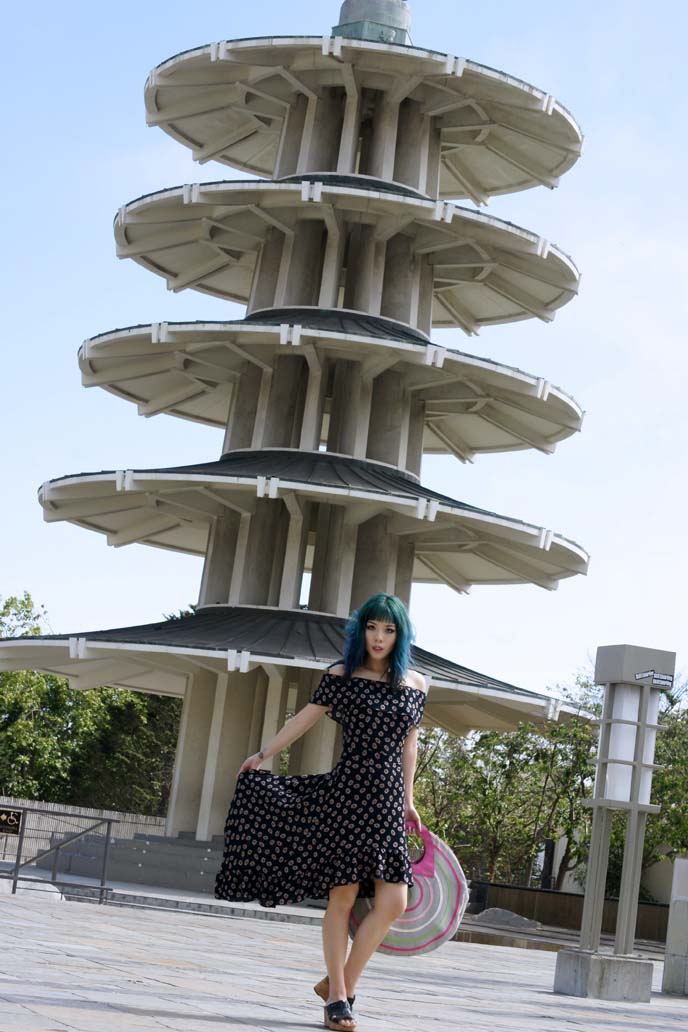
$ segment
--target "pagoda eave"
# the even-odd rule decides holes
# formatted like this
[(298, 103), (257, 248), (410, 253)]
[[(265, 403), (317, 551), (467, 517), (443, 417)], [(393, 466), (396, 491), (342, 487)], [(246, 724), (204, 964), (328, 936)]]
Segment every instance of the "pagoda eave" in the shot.
[(339, 89), (349, 99), (354, 91), (373, 90), (414, 103), (437, 127), (442, 141), (438, 196), (452, 198), (466, 197), (483, 205), (493, 196), (544, 185), (552, 188), (579, 158), (583, 134), (570, 113), (549, 94), (517, 78), (469, 60), (421, 48), (338, 37), (271, 37), (263, 39), (224, 41), (180, 54), (155, 68), (145, 86), (147, 124), (159, 126), (190, 150), (200, 164), (211, 159), (268, 178), (276, 177), (281, 144), (300, 92), (314, 99), (315, 104), (325, 92)]
[[(106, 685), (171, 696), (183, 697), (188, 678), (202, 669), (219, 674), (249, 671), (261, 666), (270, 676), (278, 673), (287, 680), (299, 670), (317, 670), (340, 659), (346, 620), (306, 610), (276, 610), (269, 607), (211, 606), (199, 608), (193, 615), (151, 624), (101, 631), (1, 640), (0, 645), (0, 670), (34, 669), (69, 679), (71, 687), (84, 690)], [(413, 647), (412, 664), (426, 676), (430, 689), (426, 712), (428, 723), (460, 734), (469, 729), (511, 729), (523, 720), (544, 721), (566, 717), (553, 699), (497, 680), (417, 647)]]
[[(302, 308), (273, 311), (253, 314), (250, 319), (232, 323), (167, 323), (121, 329), (87, 340), (78, 353), (83, 386), (97, 386), (137, 405), (143, 417), (165, 413), (213, 426), (226, 427), (235, 401), (236, 382), (247, 362), (269, 370), (280, 355), (302, 356), (305, 362), (346, 360), (359, 361), (363, 376), (378, 369), (395, 369), (402, 378), (403, 385), (424, 408), (423, 452), (454, 454), (463, 462), (482, 454), (531, 448), (551, 454), (558, 443), (580, 430), (583, 414), (576, 402), (558, 388), (519, 369), (434, 345), (407, 327), (379, 317), (362, 319), (354, 312)], [(347, 325), (367, 333), (344, 332)]]

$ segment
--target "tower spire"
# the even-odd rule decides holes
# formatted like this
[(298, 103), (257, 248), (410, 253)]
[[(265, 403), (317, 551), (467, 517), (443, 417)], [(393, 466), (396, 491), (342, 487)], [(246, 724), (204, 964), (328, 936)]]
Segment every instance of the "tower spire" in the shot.
[(410, 28), (411, 18), (409, 6), (406, 0), (344, 0), (340, 14), (340, 23), (331, 30), (333, 35), (372, 41), (406, 45), (410, 44)]

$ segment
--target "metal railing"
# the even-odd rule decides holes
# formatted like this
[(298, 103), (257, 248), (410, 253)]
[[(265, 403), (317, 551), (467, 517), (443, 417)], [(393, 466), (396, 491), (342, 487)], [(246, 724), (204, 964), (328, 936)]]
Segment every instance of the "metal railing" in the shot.
[(68, 888), (94, 888), (92, 884), (58, 878), (58, 868), (62, 849), (103, 825), (107, 825), (104, 837), (104, 844), (98, 891), (98, 902), (102, 904), (107, 891), (107, 868), (111, 838), (112, 825), (120, 823), (117, 818), (104, 817), (73, 833), (69, 833), (58, 842), (41, 849), (32, 856), (24, 857), (24, 848), (27, 841), (28, 821), (26, 815), (33, 814), (51, 818), (60, 818), (72, 822), (76, 819), (92, 820), (92, 815), (35, 808), (12, 808), (11, 812), (20, 815), (16, 855), (13, 868), (0, 872), (0, 878), (12, 881), (12, 894), (16, 894), (18, 882), (23, 881), (46, 884), (48, 879), (21, 873), (23, 869), (51, 854), (53, 858), (50, 883), (59, 888), (63, 896)]

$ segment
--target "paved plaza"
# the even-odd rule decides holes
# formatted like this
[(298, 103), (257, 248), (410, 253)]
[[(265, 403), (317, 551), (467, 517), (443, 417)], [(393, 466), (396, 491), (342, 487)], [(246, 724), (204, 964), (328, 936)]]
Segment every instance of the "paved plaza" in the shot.
[[(139, 1032), (162, 1029), (183, 1032), (209, 1032), (226, 1027), (234, 1032), (301, 1032), (322, 1027), (322, 1007), (311, 986), (323, 975), (320, 928), (315, 925), (109, 906), (63, 901), (43, 891), (0, 897), (1, 931), (0, 1032)], [(688, 1000), (660, 995), (661, 963), (655, 963), (655, 995), (648, 1005), (601, 1004), (552, 994), (555, 953), (450, 942), (436, 952), (405, 961), (374, 955), (359, 985), (357, 1007), (360, 1032), (398, 1028), (420, 1032), (539, 1032), (621, 1030), (636, 1032), (686, 1029)]]

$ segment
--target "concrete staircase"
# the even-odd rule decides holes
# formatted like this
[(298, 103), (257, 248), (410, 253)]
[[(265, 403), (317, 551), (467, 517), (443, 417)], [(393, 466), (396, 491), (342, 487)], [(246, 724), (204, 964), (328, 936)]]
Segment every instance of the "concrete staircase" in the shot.
[[(196, 841), (189, 832), (174, 838), (138, 833), (132, 838), (111, 840), (108, 859), (107, 880), (213, 894), (216, 874), (222, 860), (223, 836), (215, 836), (211, 841)], [(90, 834), (66, 846), (60, 851), (59, 872), (76, 876), (100, 878), (104, 845), (103, 835)], [(35, 865), (51, 871), (54, 855), (50, 854)], [(57, 844), (64, 836), (52, 835), (51, 845)]]

